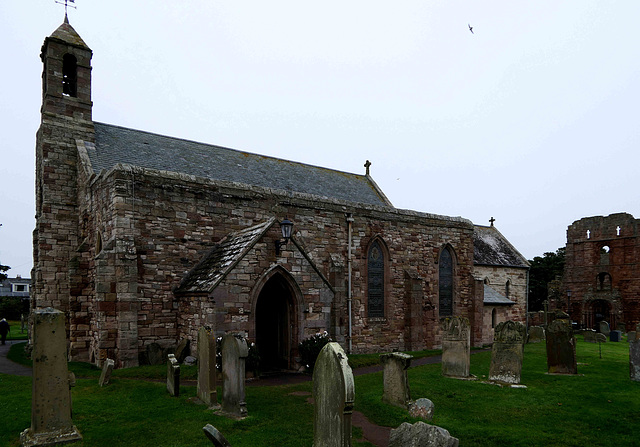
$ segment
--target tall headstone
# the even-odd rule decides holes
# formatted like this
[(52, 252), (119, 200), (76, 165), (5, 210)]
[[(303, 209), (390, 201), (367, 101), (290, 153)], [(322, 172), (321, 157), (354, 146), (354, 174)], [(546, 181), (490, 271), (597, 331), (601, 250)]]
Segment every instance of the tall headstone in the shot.
[(610, 333), (610, 327), (608, 322), (604, 321), (600, 321), (598, 324), (599, 331), (598, 332), (602, 333), (606, 336), (609, 337)]
[(629, 348), (630, 352), (629, 356), (630, 360), (630, 376), (631, 380), (640, 382), (640, 324), (638, 324), (635, 331), (633, 333), (634, 336), (632, 340), (630, 334), (628, 339), (629, 343)]
[(512, 321), (506, 321), (498, 324), (494, 331), (494, 341), (492, 349), (492, 353), (489, 380), (494, 381), (512, 384), (519, 384), (521, 373), (524, 353), (523, 348), (525, 333), (525, 327), (521, 323)]
[(533, 326), (529, 328), (528, 343), (537, 343), (541, 342), (546, 339), (545, 338), (545, 332), (543, 327), (539, 326)]
[(31, 427), (22, 432), (20, 438), (22, 446), (30, 446), (51, 445), (81, 440), (82, 436), (73, 424), (71, 416), (71, 404), (70, 379), (67, 362), (67, 349), (64, 313), (51, 308), (33, 310), (33, 350), (32, 354), (33, 362), (32, 401)]
[(636, 331), (629, 331), (627, 334), (627, 341), (630, 342), (636, 339), (637, 333)]
[(197, 346), (198, 356), (198, 368), (197, 391), (198, 398), (203, 402), (210, 407), (217, 407), (218, 403), (216, 385), (216, 343), (215, 338), (211, 329), (207, 327), (201, 327), (198, 332), (198, 342)]
[(558, 319), (549, 324), (547, 331), (546, 346), (547, 356), (548, 372), (554, 374), (577, 374), (576, 347), (576, 343), (570, 321), (565, 319)]
[(169, 354), (167, 358), (167, 389), (170, 395), (173, 396), (178, 397), (180, 393), (180, 365), (177, 360), (174, 354)]
[(442, 357), (442, 375), (452, 377), (467, 378), (470, 374), (470, 327), (469, 320), (465, 317), (459, 317), (455, 316), (445, 319), (443, 326)]
[(396, 406), (404, 408), (408, 408), (408, 404), (411, 398), (408, 380), (407, 370), (410, 366), (413, 356), (407, 354), (397, 353), (381, 354), (380, 361), (384, 365), (383, 376), (383, 402)]
[(99, 386), (101, 387), (108, 384), (114, 367), (114, 360), (112, 359), (107, 358), (104, 363), (100, 378), (99, 379)]
[(414, 424), (410, 424), (406, 422), (402, 423), (397, 429), (392, 429), (390, 433), (389, 447), (459, 447), (459, 440), (451, 435), (446, 429), (432, 425), (420, 421)]
[(338, 343), (330, 342), (324, 346), (317, 358), (313, 374), (314, 422), (314, 440), (313, 447), (350, 447), (352, 430), (351, 423), (355, 394), (355, 386), (352, 371), (345, 353)]
[(243, 336), (229, 333), (224, 336), (222, 340), (222, 411), (226, 414), (238, 418), (243, 418), (247, 416), (247, 411), (245, 397), (245, 365), (249, 350), (247, 343)]

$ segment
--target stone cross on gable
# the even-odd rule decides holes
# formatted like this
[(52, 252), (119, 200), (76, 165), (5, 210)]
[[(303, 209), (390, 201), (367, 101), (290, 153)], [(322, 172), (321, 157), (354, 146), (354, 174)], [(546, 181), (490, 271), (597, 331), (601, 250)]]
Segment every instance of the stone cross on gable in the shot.
[(368, 160), (367, 159), (364, 165), (364, 166), (366, 169), (366, 174), (367, 176), (370, 175), (370, 170), (371, 162)]
[(489, 221), (490, 221), (490, 224), (492, 228), (494, 225), (495, 219), (494, 217), (491, 217)]

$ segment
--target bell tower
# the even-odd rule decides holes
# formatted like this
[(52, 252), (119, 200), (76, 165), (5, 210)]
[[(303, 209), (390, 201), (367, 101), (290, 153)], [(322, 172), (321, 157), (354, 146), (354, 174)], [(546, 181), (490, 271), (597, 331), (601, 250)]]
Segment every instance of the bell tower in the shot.
[(69, 23), (65, 14), (65, 20), (44, 42), (40, 56), (43, 63), (42, 88), (41, 124), (36, 136), (36, 226), (33, 237), (34, 262), (32, 307), (53, 307), (66, 313), (67, 317), (74, 306), (73, 288), (70, 279), (70, 270), (74, 268), (74, 257), (79, 244), (78, 189), (78, 156), (77, 141), (95, 142), (94, 126), (92, 120), (91, 81), (91, 65), (92, 51)]

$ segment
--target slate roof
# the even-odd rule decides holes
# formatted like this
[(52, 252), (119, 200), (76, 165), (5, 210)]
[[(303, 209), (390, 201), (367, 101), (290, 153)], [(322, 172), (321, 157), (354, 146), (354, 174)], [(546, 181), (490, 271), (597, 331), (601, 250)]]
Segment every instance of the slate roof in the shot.
[(249, 185), (315, 195), (327, 198), (388, 207), (392, 205), (377, 188), (372, 179), (368, 176), (343, 172), (207, 144), (191, 141), (95, 122), (95, 146), (89, 144), (87, 150), (93, 171), (97, 174), (104, 169), (108, 170), (119, 163), (146, 168), (187, 174), (215, 180), (243, 183)]
[(89, 48), (72, 26), (69, 24), (67, 16), (65, 15), (64, 22), (54, 31), (50, 37), (56, 39), (82, 47), (89, 49)]
[(514, 305), (515, 302), (507, 298), (486, 284), (484, 284), (484, 301), (483, 299), (484, 304), (497, 305), (503, 305), (501, 304), (510, 305)]
[(275, 217), (265, 222), (230, 234), (220, 241), (187, 276), (176, 290), (176, 293), (202, 292), (211, 293), (220, 282), (275, 222)]
[(474, 225), (474, 265), (481, 265), (528, 268), (529, 263), (508, 241), (494, 226), (489, 227)]

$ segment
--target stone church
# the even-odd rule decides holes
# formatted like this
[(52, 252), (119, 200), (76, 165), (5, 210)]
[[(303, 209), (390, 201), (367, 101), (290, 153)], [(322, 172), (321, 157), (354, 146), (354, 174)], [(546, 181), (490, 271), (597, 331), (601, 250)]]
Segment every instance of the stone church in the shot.
[(574, 322), (585, 328), (595, 328), (600, 321), (607, 321), (613, 329), (623, 329), (634, 328), (640, 321), (640, 236), (638, 232), (640, 221), (627, 213), (618, 213), (607, 216), (596, 216), (583, 218), (571, 224), (567, 230), (567, 238), (564, 274), (558, 296), (552, 297), (554, 307), (567, 311)]
[(36, 145), (36, 227), (34, 233), (33, 307), (56, 307), (66, 313), (70, 359), (100, 364), (107, 357), (115, 359), (117, 367), (133, 367), (145, 361), (145, 352), (152, 343), (168, 349), (185, 337), (195, 343), (197, 330), (207, 324), (219, 335), (229, 331), (241, 331), (256, 345), (267, 368), (294, 369), (299, 366), (298, 345), (305, 338), (325, 330), (349, 352), (357, 353), (434, 348), (441, 344), (441, 321), (451, 315), (469, 318), (474, 347), (492, 341), (492, 326), (506, 318), (525, 320), (528, 263), (494, 227), (476, 226), (467, 219), (396, 209), (372, 179), (367, 162), (365, 174), (348, 173), (92, 121), (91, 50), (66, 20), (43, 44), (43, 99)]

